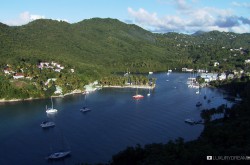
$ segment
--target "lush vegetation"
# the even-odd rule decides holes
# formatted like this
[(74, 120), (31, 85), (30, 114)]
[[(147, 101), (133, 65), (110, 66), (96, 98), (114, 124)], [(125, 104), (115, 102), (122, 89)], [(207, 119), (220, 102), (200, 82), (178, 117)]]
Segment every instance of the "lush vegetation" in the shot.
[[(56, 85), (61, 86), (64, 93), (70, 92), (75, 89), (82, 89), (83, 85), (100, 79), (102, 83), (121, 85), (125, 81), (124, 78), (116, 78), (117, 73), (123, 73), (129, 69), (131, 73), (147, 73), (150, 71), (165, 71), (169, 69), (174, 69), (179, 70), (183, 67), (208, 69), (210, 71), (216, 71), (220, 72), (224, 71), (241, 70), (249, 71), (249, 64), (244, 63), (246, 59), (250, 59), (250, 34), (239, 34), (213, 31), (206, 33), (201, 32), (193, 35), (180, 34), (176, 33), (158, 34), (152, 33), (134, 25), (123, 23), (115, 19), (107, 19), (93, 18), (73, 24), (61, 21), (43, 19), (34, 21), (22, 26), (10, 26), (0, 23), (0, 68), (4, 69), (8, 63), (15, 72), (24, 72), (25, 76), (33, 77), (32, 81), (24, 80), (20, 80), (12, 81), (11, 77), (0, 78), (0, 87), (2, 91), (0, 98), (12, 98), (45, 97), (54, 92)], [(61, 64), (67, 68), (61, 73), (56, 73), (48, 69), (41, 72), (37, 67), (37, 63), (47, 61), (49, 62), (54, 61)], [(51, 78), (57, 78), (57, 82), (49, 84), (49, 87), (44, 87), (44, 82)], [(75, 70), (74, 74), (67, 71), (71, 68)], [(219, 66), (214, 67), (214, 62), (220, 62)], [(145, 84), (146, 79), (139, 82)]]
[[(143, 147), (139, 145), (133, 147), (129, 147), (123, 151), (113, 156), (111, 163), (113, 165), (120, 164), (118, 165), (127, 164), (135, 165), (144, 164), (207, 164), (211, 164), (211, 162), (207, 160), (207, 156), (248, 156), (250, 153), (250, 121), (249, 123), (250, 113), (249, 107), (250, 101), (250, 82), (248, 78), (243, 78), (229, 82), (223, 82), (220, 86), (235, 95), (237, 94), (243, 97), (243, 101), (230, 108), (228, 108), (223, 105), (215, 109), (205, 110), (200, 114), (204, 119), (211, 118), (211, 115), (218, 113), (222, 113), (224, 117), (212, 121), (208, 121), (205, 123), (205, 127), (201, 135), (197, 140), (186, 142), (181, 138), (169, 142), (165, 144), (150, 144)], [(225, 164), (236, 164), (240, 163), (246, 164), (248, 160), (236, 161), (228, 161), (225, 160), (221, 161), (216, 161), (216, 163)]]
[(118, 85), (118, 86), (135, 85), (139, 85), (150, 86), (154, 84), (155, 84), (156, 79), (155, 78), (147, 77), (144, 75), (132, 75), (128, 74), (124, 76), (116, 75), (114, 75), (101, 78), (99, 83), (101, 84), (99, 85), (107, 86)]
[[(244, 64), (244, 60), (250, 58), (249, 51), (250, 34), (240, 34), (220, 32), (215, 31), (207, 33), (201, 33), (198, 35), (188, 35), (175, 33), (159, 34), (155, 34), (145, 30), (135, 25), (126, 24), (114, 19), (105, 19), (95, 18), (86, 20), (73, 24), (44, 19), (34, 21), (26, 25), (15, 27), (10, 27), (0, 23), (0, 47), (1, 67), (7, 63), (19, 63), (21, 59), (29, 60), (34, 63), (38, 61), (56, 61), (65, 65), (74, 66), (79, 72), (92, 79), (100, 78), (104, 74), (115, 72), (123, 72), (128, 69), (132, 72), (165, 71), (169, 68), (180, 68), (185, 66), (215, 69), (219, 70), (222, 69), (247, 68)], [(214, 60), (221, 63), (220, 67), (216, 68), (212, 67)], [(230, 49), (238, 49), (243, 48), (239, 51), (230, 51)]]

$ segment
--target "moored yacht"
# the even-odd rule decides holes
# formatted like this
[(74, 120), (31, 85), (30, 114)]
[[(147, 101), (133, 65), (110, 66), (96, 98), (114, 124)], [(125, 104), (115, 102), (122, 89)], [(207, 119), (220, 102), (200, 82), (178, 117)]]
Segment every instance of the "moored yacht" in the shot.
[(46, 113), (50, 114), (58, 112), (57, 111), (57, 109), (53, 108), (53, 101), (51, 96), (51, 100), (52, 106), (51, 108), (47, 108), (47, 104), (46, 107)]
[(144, 98), (144, 96), (139, 94), (137, 94), (132, 97), (135, 99), (140, 99)]
[(48, 159), (60, 159), (65, 157), (69, 155), (70, 155), (71, 151), (70, 150), (68, 151), (61, 151), (50, 154), (47, 158)]
[(87, 107), (84, 107), (79, 110), (82, 112), (86, 112), (91, 110), (91, 109)]
[(43, 128), (47, 128), (56, 126), (55, 125), (55, 123), (50, 121), (45, 121), (40, 124), (40, 126)]

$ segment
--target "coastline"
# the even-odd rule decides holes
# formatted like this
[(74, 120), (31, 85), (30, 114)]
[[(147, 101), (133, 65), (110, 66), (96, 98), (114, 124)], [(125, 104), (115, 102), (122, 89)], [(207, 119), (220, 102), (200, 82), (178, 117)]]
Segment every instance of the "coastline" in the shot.
[[(40, 97), (42, 98), (33, 98), (19, 99), (14, 99), (14, 98), (9, 100), (1, 99), (0, 98), (0, 103), (16, 102), (27, 101), (36, 100), (43, 99), (47, 99), (44, 97)], [(63, 94), (65, 95), (52, 96), (50, 97), (57, 98), (61, 98), (59, 97), (63, 98), (65, 96), (76, 94), (86, 94), (86, 91), (79, 91), (81, 90), (77, 91), (79, 90), (75, 91), (77, 90), (73, 91), (74, 92)]]
[(107, 85), (104, 85), (106, 86), (102, 86), (102, 88), (133, 88), (148, 89), (154, 89), (155, 87), (155, 85), (151, 86), (145, 85), (137, 85), (139, 86), (136, 85), (122, 86), (109, 85), (111, 86)]
[[(154, 89), (156, 85), (151, 86), (145, 85), (137, 85), (139, 86), (135, 85), (123, 86), (118, 86), (113, 85), (109, 86), (102, 86), (99, 88), (131, 88), (148, 89)], [(15, 99), (15, 98), (8, 100), (4, 99), (0, 99), (0, 103), (16, 102), (27, 101), (42, 99), (46, 99), (44, 97), (38, 98), (34, 98), (30, 97), (32, 98), (20, 99)], [(85, 91), (79, 90), (75, 90), (69, 93), (63, 94), (65, 95), (52, 96), (50, 97), (59, 98), (63, 98), (65, 96), (76, 94), (87, 94), (88, 92), (84, 90)]]
[(14, 102), (25, 101), (29, 101), (33, 100), (44, 99), (42, 98), (28, 98), (24, 99), (9, 99), (11, 100), (0, 99), (0, 103), (10, 102)]

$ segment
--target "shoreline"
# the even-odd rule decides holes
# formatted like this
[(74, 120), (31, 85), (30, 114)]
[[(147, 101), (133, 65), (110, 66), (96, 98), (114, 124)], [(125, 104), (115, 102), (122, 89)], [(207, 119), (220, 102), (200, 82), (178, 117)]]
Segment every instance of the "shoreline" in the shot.
[[(150, 86), (146, 85), (142, 85), (136, 86), (137, 85), (122, 86), (118, 86), (113, 85), (109, 86), (101, 86), (101, 88), (131, 88), (148, 89), (154, 89), (156, 85)], [(0, 98), (0, 103), (7, 103), (16, 102), (29, 101), (43, 99), (47, 99), (43, 97), (39, 98), (32, 98), (20, 99), (16, 99), (14, 98), (9, 100), (1, 99)], [(50, 97), (57, 98), (62, 98), (69, 95), (78, 94), (85, 94), (89, 93), (87, 91), (75, 90), (69, 93), (63, 94), (65, 95), (52, 96)]]
[[(19, 99), (14, 99), (14, 98), (9, 100), (1, 99), (0, 98), (0, 103), (8, 103), (15, 102), (30, 101), (34, 100), (47, 99), (44, 97), (40, 97), (42, 98), (33, 98)], [(78, 91), (76, 92), (67, 93), (63, 95), (53, 96), (50, 97), (54, 98), (63, 98), (65, 96), (76, 94), (86, 94), (86, 91), (80, 91), (82, 92)]]
[(45, 99), (43, 98), (27, 98), (25, 99), (9, 99), (11, 100), (0, 99), (0, 103), (14, 102), (27, 101), (36, 100), (41, 99)]
[(123, 86), (109, 85), (104, 85), (106, 86), (102, 86), (102, 88), (132, 88), (147, 89), (154, 89), (156, 85), (151, 86), (145, 85), (141, 85), (137, 86), (135, 85)]

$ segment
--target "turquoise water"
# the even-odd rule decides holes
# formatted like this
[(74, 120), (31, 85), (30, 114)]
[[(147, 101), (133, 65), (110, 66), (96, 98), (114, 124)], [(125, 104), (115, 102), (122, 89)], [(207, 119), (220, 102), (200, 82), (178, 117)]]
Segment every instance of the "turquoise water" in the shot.
[[(150, 143), (162, 143), (182, 137), (187, 141), (195, 139), (198, 137), (203, 129), (202, 125), (191, 126), (183, 122), (187, 118), (200, 119), (200, 111), (204, 108), (209, 108), (216, 107), (227, 102), (223, 97), (223, 93), (216, 89), (202, 88), (199, 95), (196, 94), (197, 89), (188, 88), (186, 82), (189, 74), (181, 73), (172, 73), (168, 75), (164, 73), (152, 75), (157, 78), (157, 87), (151, 92), (151, 96), (147, 96), (148, 90), (144, 89), (139, 89), (139, 93), (145, 96), (143, 100), (133, 100), (132, 97), (135, 93), (137, 89), (115, 89), (107, 88), (91, 93), (86, 96), (81, 94), (68, 96), (61, 98), (54, 98), (54, 107), (58, 109), (58, 113), (53, 116), (47, 116), (45, 109), (46, 105), (50, 106), (50, 99), (39, 100), (11, 103), (0, 103), (0, 164), (56, 164), (66, 164), (108, 162), (113, 155), (124, 149), (128, 146), (133, 146), (137, 144), (144, 145)], [(69, 148), (72, 152), (71, 156), (63, 160), (57, 161), (47, 161), (45, 158), (49, 152), (62, 149), (63, 148)], [(50, 120), (56, 122), (56, 127), (45, 130), (40, 127), (40, 123), (45, 120)], [(84, 104), (88, 105), (92, 110), (86, 113), (81, 113), (79, 110)], [(194, 105), (200, 100), (203, 104), (199, 109)], [(211, 103), (207, 103), (207, 98), (211, 99)], [(207, 97), (206, 101), (204, 98), (205, 93)]]

